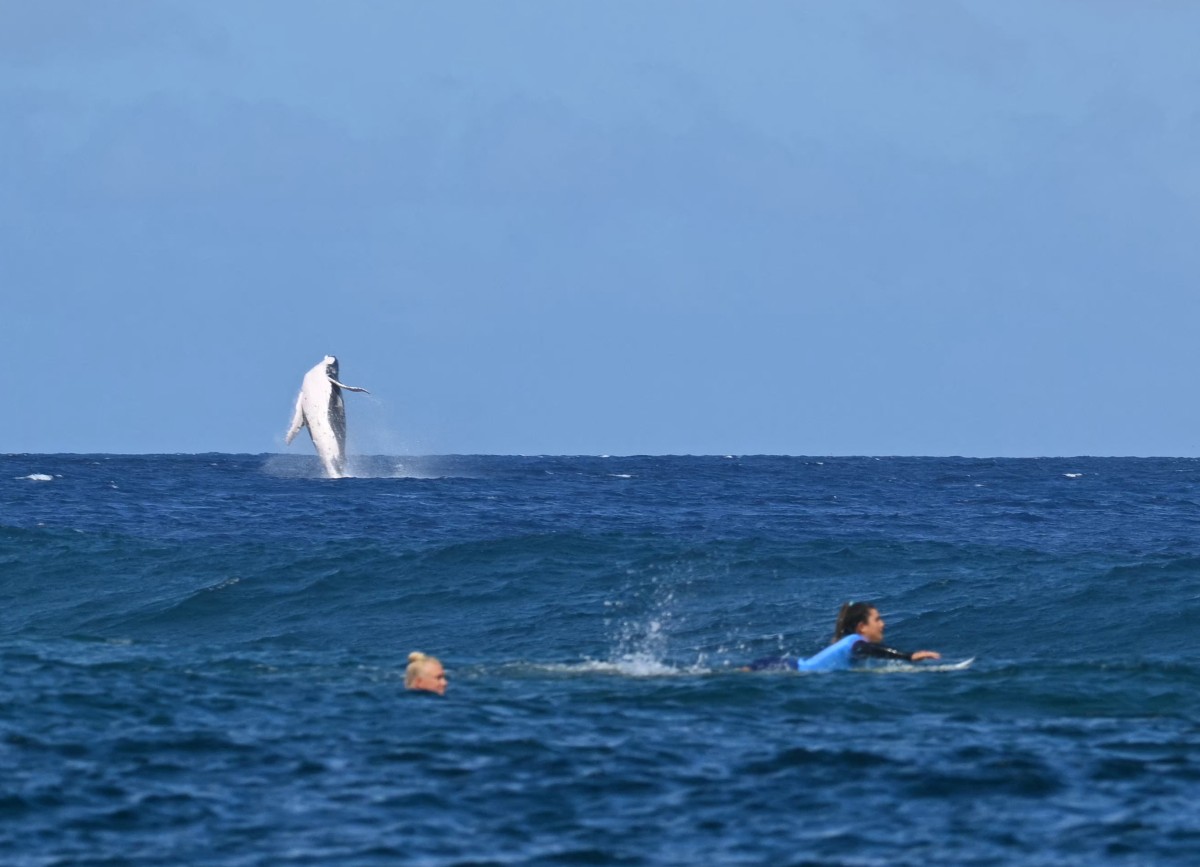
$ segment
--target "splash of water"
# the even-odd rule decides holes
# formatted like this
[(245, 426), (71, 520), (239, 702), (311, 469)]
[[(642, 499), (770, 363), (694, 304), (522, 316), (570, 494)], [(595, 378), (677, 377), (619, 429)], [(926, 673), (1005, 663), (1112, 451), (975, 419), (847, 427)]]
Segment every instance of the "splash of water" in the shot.
[(688, 666), (671, 661), (674, 636), (684, 627), (685, 617), (678, 613), (676, 595), (678, 587), (687, 585), (688, 579), (678, 580), (673, 566), (663, 574), (656, 575), (644, 584), (632, 588), (632, 598), (628, 600), (611, 600), (605, 604), (613, 613), (605, 622), (614, 632), (614, 647), (608, 663), (619, 673), (631, 676), (656, 676), (708, 671), (703, 656)]

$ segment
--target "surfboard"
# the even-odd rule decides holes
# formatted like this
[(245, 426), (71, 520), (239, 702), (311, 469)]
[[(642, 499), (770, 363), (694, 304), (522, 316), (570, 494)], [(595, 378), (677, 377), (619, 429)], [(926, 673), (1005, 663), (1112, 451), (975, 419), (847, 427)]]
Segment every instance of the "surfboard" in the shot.
[(916, 663), (904, 662), (888, 662), (883, 664), (863, 666), (854, 670), (866, 671), (874, 673), (917, 672), (941, 672), (965, 670), (972, 665), (977, 657), (971, 657), (957, 662), (920, 662)]
[(976, 658), (971, 657), (960, 661), (951, 663), (944, 663), (938, 662), (931, 665), (916, 664), (913, 666), (924, 670), (943, 671), (951, 671), (964, 670), (971, 667)]

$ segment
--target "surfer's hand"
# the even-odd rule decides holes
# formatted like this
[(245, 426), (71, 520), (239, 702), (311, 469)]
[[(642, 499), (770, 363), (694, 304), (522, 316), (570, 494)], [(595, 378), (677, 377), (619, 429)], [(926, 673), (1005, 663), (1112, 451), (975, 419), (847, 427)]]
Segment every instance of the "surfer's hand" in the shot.
[(937, 660), (941, 658), (941, 654), (939, 652), (923, 650), (914, 652), (911, 658), (914, 662), (928, 659)]

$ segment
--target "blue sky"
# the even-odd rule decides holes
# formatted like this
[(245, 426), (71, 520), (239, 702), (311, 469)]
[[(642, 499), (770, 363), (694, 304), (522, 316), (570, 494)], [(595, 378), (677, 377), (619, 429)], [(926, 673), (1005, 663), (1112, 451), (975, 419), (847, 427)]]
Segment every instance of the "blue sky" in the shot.
[(347, 396), (352, 451), (369, 453), (943, 455), (1200, 455), (1200, 414), (1192, 385), (1200, 366), (1200, 101), (1200, 6), (1186, 2), (683, 2), (225, 2), (0, 0), (0, 340), (9, 361), (0, 389), (0, 450), (8, 452), (280, 452), (301, 376), (327, 352), (340, 356), (343, 380), (373, 393)]

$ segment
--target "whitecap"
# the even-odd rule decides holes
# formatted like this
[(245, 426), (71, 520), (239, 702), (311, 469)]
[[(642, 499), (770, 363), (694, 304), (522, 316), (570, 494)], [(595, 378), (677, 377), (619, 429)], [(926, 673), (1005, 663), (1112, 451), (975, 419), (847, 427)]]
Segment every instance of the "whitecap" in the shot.
[(41, 473), (35, 473), (19, 478), (23, 480), (40, 481), (42, 482), (54, 480), (52, 475)]
[(238, 577), (230, 577), (210, 586), (204, 588), (205, 591), (210, 592), (218, 591), (230, 587), (239, 583), (241, 579)]

